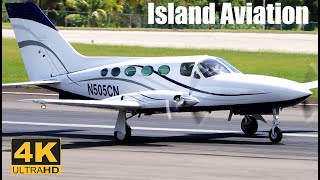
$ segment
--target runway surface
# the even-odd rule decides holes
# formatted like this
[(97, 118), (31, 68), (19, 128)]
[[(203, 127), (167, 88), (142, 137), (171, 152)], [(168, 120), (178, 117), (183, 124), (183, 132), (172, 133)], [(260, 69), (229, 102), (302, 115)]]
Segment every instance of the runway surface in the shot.
[[(280, 114), (280, 125), (284, 133), (284, 137), (280, 144), (271, 144), (267, 136), (269, 130), (271, 126), (271, 116), (265, 116), (268, 123), (259, 122), (259, 131), (256, 137), (245, 137), (241, 131), (240, 124), (242, 117), (235, 115), (231, 122), (227, 121), (228, 112), (224, 111), (207, 114), (202, 124), (196, 126), (189, 113), (173, 114), (173, 120), (168, 120), (166, 115), (142, 116), (139, 120), (136, 116), (128, 121), (133, 130), (133, 139), (131, 145), (114, 145), (112, 141), (113, 135), (113, 128), (117, 113), (109, 110), (50, 105), (48, 105), (46, 110), (41, 110), (39, 104), (22, 103), (15, 100), (30, 98), (58, 98), (54, 95), (2, 94), (2, 109), (2, 149), (3, 161), (2, 178), (7, 179), (59, 179), (177, 179), (318, 179), (318, 110), (314, 111), (313, 115), (306, 119), (302, 111), (301, 107), (284, 109)], [(62, 175), (44, 176), (10, 175), (10, 139), (17, 137), (62, 137)], [(52, 92), (43, 92), (49, 94)]]
[[(58, 30), (69, 42), (89, 43), (115, 45), (133, 45), (151, 47), (161, 47), (184, 48), (218, 49), (227, 49), (249, 51), (268, 51), (279, 52), (302, 53), (318, 54), (318, 34), (278, 33), (259, 33), (215, 32), (180, 32), (148, 31), (123, 31), (81, 30)], [(14, 38), (13, 30), (9, 29), (2, 29), (2, 37), (9, 37)], [(38, 35), (45, 39), (44, 35)]]

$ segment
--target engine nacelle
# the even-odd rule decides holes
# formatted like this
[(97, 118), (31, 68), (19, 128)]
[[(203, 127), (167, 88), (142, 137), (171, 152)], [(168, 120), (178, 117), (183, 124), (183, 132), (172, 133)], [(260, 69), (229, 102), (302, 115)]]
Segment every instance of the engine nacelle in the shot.
[(163, 108), (168, 107), (172, 108), (187, 107), (192, 106), (199, 103), (199, 100), (192, 96), (186, 93), (175, 91), (159, 90), (156, 90), (152, 91), (146, 91), (134, 93), (130, 93), (108, 98), (108, 100), (134, 101), (140, 103), (143, 108)]

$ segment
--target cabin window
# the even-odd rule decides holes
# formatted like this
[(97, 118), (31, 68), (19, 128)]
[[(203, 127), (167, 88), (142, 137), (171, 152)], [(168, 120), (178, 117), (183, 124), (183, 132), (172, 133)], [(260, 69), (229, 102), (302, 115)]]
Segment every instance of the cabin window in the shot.
[(163, 65), (158, 68), (158, 73), (161, 75), (167, 75), (170, 71), (170, 67), (167, 65)]
[(191, 76), (192, 71), (195, 63), (193, 62), (189, 62), (187, 63), (182, 63), (180, 67), (180, 74), (183, 76)]
[(118, 76), (120, 73), (120, 68), (118, 67), (116, 67), (112, 69), (111, 74), (113, 76)]
[(151, 66), (145, 66), (141, 69), (141, 73), (145, 76), (150, 76), (153, 72), (153, 67)]
[(101, 76), (106, 76), (108, 74), (108, 70), (109, 69), (105, 68), (101, 70)]
[(125, 75), (129, 76), (133, 76), (136, 72), (136, 68), (134, 66), (130, 66), (126, 68), (125, 71)]

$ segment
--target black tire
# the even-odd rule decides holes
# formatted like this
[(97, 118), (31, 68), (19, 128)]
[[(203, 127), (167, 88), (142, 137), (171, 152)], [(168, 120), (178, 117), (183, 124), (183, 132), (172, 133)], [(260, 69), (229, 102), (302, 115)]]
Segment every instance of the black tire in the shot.
[(124, 139), (122, 139), (122, 140), (117, 137), (117, 135), (118, 131), (114, 132), (114, 140), (116, 144), (126, 144), (130, 143), (131, 137), (131, 131), (132, 131), (130, 126), (127, 124), (126, 125), (126, 133)]
[(272, 129), (270, 129), (269, 134), (269, 139), (272, 141), (270, 142), (277, 143), (278, 143), (282, 140), (283, 134), (280, 128), (279, 127), (275, 127), (274, 131), (274, 135), (272, 135)]
[(257, 132), (258, 128), (258, 124), (256, 119), (252, 116), (246, 116), (251, 120), (248, 122), (247, 123), (245, 118), (244, 117), (241, 123), (241, 128), (242, 130), (246, 136), (252, 136)]

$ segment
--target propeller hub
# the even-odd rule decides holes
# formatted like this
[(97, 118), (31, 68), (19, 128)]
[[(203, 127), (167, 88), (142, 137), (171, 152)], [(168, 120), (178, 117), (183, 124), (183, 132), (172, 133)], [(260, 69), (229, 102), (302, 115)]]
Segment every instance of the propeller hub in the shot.
[(180, 100), (181, 103), (182, 101), (182, 104), (180, 105), (185, 106), (192, 106), (198, 104), (200, 101), (196, 98), (190, 95), (185, 94), (181, 95)]

